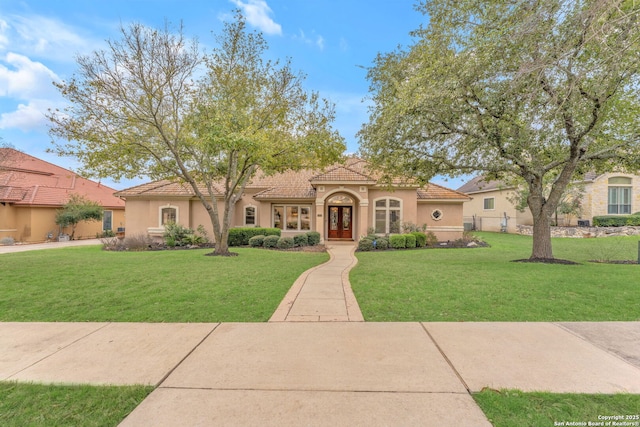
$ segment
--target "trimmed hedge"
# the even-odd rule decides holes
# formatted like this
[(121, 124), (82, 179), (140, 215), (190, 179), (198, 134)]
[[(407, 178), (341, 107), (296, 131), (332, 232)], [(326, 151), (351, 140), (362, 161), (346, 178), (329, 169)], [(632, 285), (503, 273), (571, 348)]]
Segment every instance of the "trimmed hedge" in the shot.
[(406, 239), (405, 235), (397, 234), (390, 236), (390, 246), (395, 249), (401, 249), (406, 248)]
[(358, 250), (361, 251), (371, 251), (374, 249), (373, 240), (372, 240), (368, 238), (362, 238), (358, 243)]
[(389, 248), (390, 242), (389, 244), (389, 239), (385, 237), (381, 237), (376, 239), (376, 249), (383, 250), (385, 250)]
[(634, 226), (640, 226), (640, 215), (633, 214), (635, 215), (619, 215), (593, 216), (593, 225), (597, 227), (611, 227)]
[(294, 247), (294, 238), (290, 237), (280, 237), (276, 243), (276, 247), (279, 249), (289, 249)]
[(405, 247), (408, 248), (415, 248), (416, 246), (416, 236), (412, 234), (408, 233), (410, 234), (404, 234), (405, 238)]
[(416, 247), (418, 247), (422, 248), (426, 246), (426, 242), (427, 238), (425, 233), (421, 232), (412, 232), (416, 239)]
[(260, 235), (267, 236), (273, 235), (277, 236), (281, 236), (281, 230), (277, 228), (248, 227), (236, 227), (230, 229), (229, 232), (228, 245), (233, 247), (234, 246), (245, 246), (249, 245), (249, 238)]
[(263, 247), (268, 248), (275, 248), (277, 245), (280, 238), (279, 236), (275, 235), (268, 235), (270, 236), (265, 236), (263, 243)]
[(306, 233), (308, 240), (308, 245), (313, 246), (317, 245), (320, 243), (321, 237), (320, 233), (315, 231), (310, 231)]
[(263, 235), (256, 235), (258, 236), (254, 236), (249, 239), (249, 245), (252, 247), (262, 247), (264, 243), (265, 236)]
[(308, 244), (308, 238), (307, 234), (301, 234), (299, 235), (295, 235), (293, 238), (295, 247), (300, 247), (307, 246)]

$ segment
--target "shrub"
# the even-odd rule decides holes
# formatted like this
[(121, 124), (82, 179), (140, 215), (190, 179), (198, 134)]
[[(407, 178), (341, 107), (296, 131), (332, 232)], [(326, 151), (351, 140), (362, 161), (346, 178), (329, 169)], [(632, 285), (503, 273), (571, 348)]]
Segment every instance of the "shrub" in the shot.
[(229, 232), (228, 242), (229, 246), (245, 246), (249, 245), (249, 238), (260, 235), (266, 236), (273, 235), (280, 236), (281, 230), (277, 228), (248, 227), (236, 227), (230, 229)]
[(412, 234), (415, 236), (416, 240), (416, 247), (420, 247), (421, 248), (426, 246), (426, 234), (422, 232), (414, 232), (410, 234)]
[(385, 237), (380, 237), (376, 239), (376, 249), (383, 250), (385, 250), (389, 248), (389, 239)]
[(289, 249), (294, 247), (294, 239), (291, 237), (281, 237), (277, 240), (276, 247), (279, 249)]
[(278, 241), (280, 237), (276, 235), (265, 236), (263, 243), (264, 248), (275, 248), (277, 245)]
[(373, 240), (372, 240), (368, 238), (362, 238), (358, 243), (358, 250), (361, 251), (372, 251), (374, 248)]
[(640, 216), (633, 214), (635, 215), (605, 216), (593, 216), (593, 225), (597, 227), (610, 227), (633, 226), (640, 226)]
[(194, 231), (191, 229), (183, 226), (174, 222), (170, 222), (170, 223), (164, 226), (164, 233), (162, 236), (166, 245), (171, 247), (176, 246), (184, 246), (189, 244), (185, 240), (187, 234), (194, 234)]
[(96, 238), (105, 238), (114, 237), (117, 235), (111, 230), (104, 230), (104, 231), (97, 233), (96, 234)]
[(319, 232), (314, 231), (310, 231), (306, 233), (308, 238), (308, 243), (310, 246), (314, 246), (319, 244), (321, 239), (321, 236)]
[[(153, 243), (151, 238), (147, 234), (143, 233), (139, 233), (127, 236), (122, 240), (122, 244), (125, 249), (132, 251), (142, 251), (149, 250)], [(119, 241), (120, 239), (115, 238)]]
[(396, 235), (391, 235), (389, 239), (390, 242), (390, 246), (395, 249), (399, 249), (406, 248), (406, 239), (405, 235), (395, 234)]
[(415, 248), (416, 246), (416, 236), (410, 233), (406, 233), (408, 234), (404, 234), (405, 238), (405, 242), (406, 248)]
[(264, 243), (265, 236), (263, 235), (256, 235), (258, 236), (254, 236), (249, 239), (249, 246), (254, 247), (262, 247)]
[(3, 245), (10, 246), (15, 244), (15, 240), (11, 237), (5, 237), (0, 240), (0, 245)]
[(307, 246), (308, 244), (308, 238), (307, 234), (301, 234), (299, 235), (295, 235), (293, 238), (295, 247), (300, 247)]
[(204, 238), (194, 233), (190, 233), (185, 235), (182, 241), (185, 245), (196, 246), (205, 243)]
[(432, 232), (427, 232), (426, 235), (426, 241), (425, 246), (430, 247), (434, 247), (438, 244), (438, 240), (434, 233)]

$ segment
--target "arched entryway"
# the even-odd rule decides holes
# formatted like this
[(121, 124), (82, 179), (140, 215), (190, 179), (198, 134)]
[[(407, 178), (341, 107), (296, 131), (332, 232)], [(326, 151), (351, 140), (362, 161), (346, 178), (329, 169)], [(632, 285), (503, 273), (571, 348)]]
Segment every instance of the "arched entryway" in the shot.
[(354, 212), (356, 203), (353, 197), (344, 193), (336, 193), (328, 198), (326, 202), (327, 210), (327, 238), (331, 240), (353, 240), (354, 236), (355, 224), (354, 225), (355, 216)]

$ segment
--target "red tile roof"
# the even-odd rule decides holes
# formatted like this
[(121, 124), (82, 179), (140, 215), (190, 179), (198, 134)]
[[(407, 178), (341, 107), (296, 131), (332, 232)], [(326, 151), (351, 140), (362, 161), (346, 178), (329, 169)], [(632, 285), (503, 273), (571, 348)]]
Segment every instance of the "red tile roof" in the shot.
[(17, 205), (46, 206), (60, 207), (67, 202), (71, 194), (78, 194), (98, 203), (106, 208), (124, 209), (124, 201), (113, 194), (116, 190), (93, 181), (86, 179), (71, 171), (10, 148), (0, 148), (0, 191), (0, 202), (7, 202)]
[(468, 200), (471, 198), (463, 193), (449, 189), (445, 187), (432, 183), (428, 183), (426, 186), (417, 190), (418, 194), (418, 200), (435, 200), (433, 199), (442, 200)]

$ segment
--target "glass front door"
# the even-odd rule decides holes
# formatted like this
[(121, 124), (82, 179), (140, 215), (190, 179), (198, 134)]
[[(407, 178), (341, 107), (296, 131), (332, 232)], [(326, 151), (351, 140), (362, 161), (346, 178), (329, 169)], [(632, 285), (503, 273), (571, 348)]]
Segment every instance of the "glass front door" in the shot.
[(350, 206), (329, 206), (328, 229), (328, 238), (333, 239), (352, 239), (352, 214), (353, 208)]

